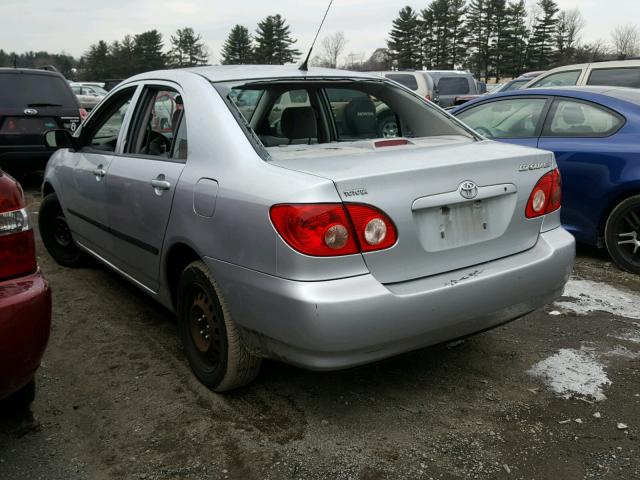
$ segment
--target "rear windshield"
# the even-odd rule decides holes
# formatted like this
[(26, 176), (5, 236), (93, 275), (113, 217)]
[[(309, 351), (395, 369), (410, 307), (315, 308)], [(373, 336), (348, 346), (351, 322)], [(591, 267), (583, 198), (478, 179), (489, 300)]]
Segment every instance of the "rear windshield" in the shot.
[(408, 91), (389, 82), (377, 81), (338, 81), (308, 80), (304, 82), (294, 81), (281, 81), (252, 83), (215, 83), (214, 86), (226, 100), (240, 122), (264, 147), (356, 141), (398, 137), (415, 138), (451, 135), (462, 135), (469, 138), (474, 138), (472, 133), (451, 117)]
[(60, 106), (72, 108), (77, 108), (77, 102), (75, 98), (72, 94), (69, 87), (63, 79), (57, 76), (25, 73), (0, 73), (0, 107), (13, 108), (25, 108), (31, 106), (37, 107), (52, 106)]

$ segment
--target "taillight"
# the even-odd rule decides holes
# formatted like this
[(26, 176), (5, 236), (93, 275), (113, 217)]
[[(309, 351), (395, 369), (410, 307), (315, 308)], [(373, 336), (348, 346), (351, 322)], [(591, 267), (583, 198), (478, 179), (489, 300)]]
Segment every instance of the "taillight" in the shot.
[(0, 213), (0, 279), (4, 280), (32, 273), (37, 270), (37, 265), (34, 236), (27, 210), (24, 208)]
[(386, 248), (394, 244), (397, 239), (396, 229), (388, 217), (378, 209), (366, 205), (354, 204), (328, 203), (330, 204), (282, 204), (271, 207), (270, 216), (276, 230), (287, 244), (301, 253), (313, 256), (336, 256), (353, 254)]
[(425, 98), (427, 101), (431, 101), (431, 96), (427, 94), (426, 96), (425, 94)]
[(394, 225), (387, 215), (378, 209), (368, 205), (360, 204), (351, 204), (347, 203), (346, 207), (350, 216), (358, 236), (358, 242), (360, 247), (363, 252), (385, 249), (395, 244), (397, 240), (397, 232)]
[(528, 200), (525, 213), (527, 218), (535, 218), (552, 212), (559, 209), (561, 205), (561, 175), (557, 168), (552, 171), (542, 176), (535, 186)]
[(79, 113), (81, 120), (82, 121), (83, 121), (87, 118), (88, 114), (87, 110), (83, 108), (79, 108)]

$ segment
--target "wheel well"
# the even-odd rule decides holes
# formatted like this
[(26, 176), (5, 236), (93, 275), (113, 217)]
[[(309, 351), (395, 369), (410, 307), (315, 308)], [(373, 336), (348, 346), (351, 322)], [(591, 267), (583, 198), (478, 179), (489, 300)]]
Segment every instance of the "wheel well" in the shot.
[(167, 280), (170, 293), (171, 293), (172, 303), (175, 309), (177, 303), (177, 290), (181, 274), (185, 267), (194, 261), (200, 260), (201, 257), (189, 246), (183, 243), (179, 243), (172, 246), (169, 251), (166, 264), (166, 268)]
[(606, 223), (611, 213), (616, 207), (619, 204), (628, 198), (635, 196), (640, 194), (640, 190), (634, 190), (630, 191), (627, 191), (619, 195), (612, 199), (604, 210), (599, 223), (598, 233), (599, 239), (603, 238), (605, 231)]
[(43, 197), (49, 194), (54, 192), (54, 190), (50, 183), (46, 182), (43, 184), (42, 191)]

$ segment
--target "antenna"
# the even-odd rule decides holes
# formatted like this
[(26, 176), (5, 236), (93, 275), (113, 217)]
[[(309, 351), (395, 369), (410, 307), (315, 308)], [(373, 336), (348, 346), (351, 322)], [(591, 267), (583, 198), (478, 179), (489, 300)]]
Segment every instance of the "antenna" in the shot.
[(308, 62), (314, 46), (322, 27), (334, 0), (330, 0), (327, 8), (315, 36), (307, 55), (304, 61), (298, 68), (299, 70), (304, 71), (308, 71)]

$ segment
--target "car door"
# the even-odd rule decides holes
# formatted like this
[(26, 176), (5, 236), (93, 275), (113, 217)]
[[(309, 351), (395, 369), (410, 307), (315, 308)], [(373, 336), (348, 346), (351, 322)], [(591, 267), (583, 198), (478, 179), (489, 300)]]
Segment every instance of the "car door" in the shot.
[(460, 111), (454, 113), (455, 116), (482, 135), (487, 138), (525, 146), (538, 147), (538, 137), (542, 128), (545, 116), (551, 102), (550, 97), (542, 96), (522, 95), (510, 97), (502, 97), (472, 105)]
[(170, 214), (175, 189), (185, 164), (187, 147), (186, 140), (186, 122), (181, 93), (175, 84), (156, 82), (151, 85), (144, 85), (134, 110), (126, 141), (111, 163), (107, 183), (107, 212), (113, 244), (113, 264), (150, 290), (157, 291), (161, 249)]
[(69, 168), (62, 171), (64, 205), (67, 211), (67, 221), (76, 241), (103, 257), (107, 258), (111, 249), (111, 239), (108, 233), (108, 226), (106, 180), (116, 150), (124, 138), (124, 129), (129, 119), (131, 106), (137, 87), (129, 87), (116, 92), (82, 127), (79, 137), (80, 148), (73, 154)]
[(621, 151), (625, 148), (616, 143), (612, 135), (623, 126), (625, 120), (620, 114), (602, 105), (573, 98), (563, 98), (558, 97), (554, 101), (546, 120), (539, 142), (539, 147), (554, 152), (562, 177), (563, 186), (562, 224), (581, 241), (595, 245), (597, 240), (600, 217), (605, 205), (604, 199), (613, 186), (623, 168), (624, 160), (621, 156)]

